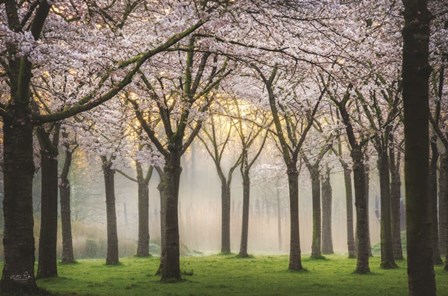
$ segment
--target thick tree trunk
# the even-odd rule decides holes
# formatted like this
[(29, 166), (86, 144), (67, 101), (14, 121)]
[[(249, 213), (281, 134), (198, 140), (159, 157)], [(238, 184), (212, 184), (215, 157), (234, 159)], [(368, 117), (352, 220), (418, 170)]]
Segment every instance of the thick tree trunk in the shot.
[(106, 202), (107, 228), (107, 250), (106, 265), (114, 265), (119, 264), (118, 246), (117, 223), (116, 213), (115, 194), (115, 190), (114, 181), (115, 171), (111, 167), (112, 165), (110, 161), (103, 161), (103, 173), (105, 182)]
[(371, 249), (370, 229), (369, 209), (370, 188), (370, 169), (366, 164), (365, 169), (365, 196), (366, 202), (367, 222), (367, 239), (368, 251), (369, 257), (373, 257), (372, 248)]
[(400, 159), (395, 159), (400, 157), (399, 155), (395, 155), (395, 151), (392, 147), (390, 150), (390, 162), (391, 184), (391, 208), (392, 230), (393, 251), (395, 260), (400, 260), (404, 259), (403, 254), (401, 236), (401, 190), (400, 167)]
[(299, 271), (303, 270), (301, 258), (300, 240), (299, 217), (299, 210), (298, 205), (299, 199), (298, 184), (298, 172), (295, 163), (288, 165), (288, 181), (290, 200), (290, 245), (289, 266), (289, 270)]
[(47, 278), (57, 276), (57, 260), (56, 256), (57, 242), (57, 227), (58, 193), (58, 164), (57, 155), (50, 152), (41, 147), (41, 197), (41, 219), (39, 245), (38, 269), (37, 274), (37, 278)]
[(333, 254), (334, 252), (333, 248), (332, 233), (332, 189), (330, 179), (330, 173), (328, 170), (323, 177), (322, 184), (322, 254)]
[(439, 155), (437, 145), (437, 138), (433, 138), (430, 144), (431, 150), (431, 157), (429, 175), (429, 193), (430, 207), (431, 229), (431, 237), (433, 252), (433, 263), (436, 265), (443, 265), (439, 249), (439, 241), (438, 218), (437, 201), (438, 197), (437, 176), (437, 164)]
[(231, 254), (230, 237), (230, 223), (231, 207), (230, 209), (231, 201), (231, 191), (230, 187), (225, 180), (222, 180), (221, 189), (221, 200), (222, 204), (221, 213), (221, 254)]
[(318, 166), (311, 169), (310, 170), (312, 186), (312, 193), (313, 225), (312, 243), (311, 254), (311, 258), (317, 259), (322, 258), (321, 247), (322, 228), (321, 213), (320, 180), (320, 176)]
[(406, 210), (407, 224), (407, 246), (409, 295), (416, 296), (436, 296), (435, 277), (432, 256), (430, 209), (429, 184), (429, 98), (429, 77), (431, 70), (428, 62), (429, 58), (430, 14), (427, 0), (403, 0), (404, 6), (404, 16), (405, 22), (403, 30), (403, 65), (402, 69), (403, 85), (404, 119), (405, 153)]
[(369, 262), (369, 246), (368, 211), (366, 193), (366, 169), (363, 160), (363, 155), (361, 149), (357, 149), (352, 149), (351, 153), (353, 161), (354, 184), (355, 194), (356, 220), (357, 252), (357, 264), (355, 272), (359, 274), (370, 273)]
[(162, 267), (161, 278), (161, 282), (173, 282), (181, 280), (180, 267), (180, 261), (179, 236), (178, 213), (178, 202), (180, 177), (182, 169), (180, 165), (181, 156), (179, 151), (173, 148), (165, 159), (164, 172), (162, 176), (162, 195), (164, 210), (164, 239), (161, 262)]
[(378, 167), (380, 183), (381, 214), (380, 224), (381, 228), (381, 261), (380, 266), (385, 269), (396, 268), (397, 266), (394, 259), (393, 246), (392, 242), (391, 207), (390, 177), (389, 159), (387, 151), (383, 150), (378, 152)]
[(250, 181), (249, 172), (246, 170), (244, 170), (242, 175), (243, 181), (243, 200), (242, 223), (242, 230), (241, 235), (240, 250), (238, 256), (241, 257), (248, 257), (248, 251), (247, 253), (248, 245), (248, 241), (249, 219), (250, 197)]
[(346, 200), (347, 234), (347, 238), (348, 254), (349, 258), (356, 258), (356, 253), (354, 233), (353, 220), (353, 201), (352, 184), (351, 171), (347, 165), (343, 165), (344, 180), (345, 186)]
[(149, 249), (150, 234), (149, 233), (149, 191), (148, 184), (142, 180), (138, 180), (138, 239), (138, 243), (136, 257), (146, 257), (150, 256)]
[(439, 196), (438, 194), (439, 202), (439, 249), (443, 254), (447, 255), (448, 234), (447, 229), (448, 225), (447, 216), (447, 209), (448, 205), (446, 201), (446, 197), (448, 193), (447, 191), (448, 177), (448, 159), (445, 154), (440, 157), (439, 183)]
[(3, 239), (4, 251), (4, 262), (1, 285), (2, 292), (9, 293), (31, 292), (37, 289), (34, 273), (34, 253), (35, 249), (33, 231), (34, 224), (33, 217), (32, 190), (32, 183), (35, 169), (33, 159), (33, 128), (26, 109), (17, 104), (10, 112), (14, 118), (7, 117), (3, 119), (4, 191), (3, 211), (4, 215), (4, 235)]

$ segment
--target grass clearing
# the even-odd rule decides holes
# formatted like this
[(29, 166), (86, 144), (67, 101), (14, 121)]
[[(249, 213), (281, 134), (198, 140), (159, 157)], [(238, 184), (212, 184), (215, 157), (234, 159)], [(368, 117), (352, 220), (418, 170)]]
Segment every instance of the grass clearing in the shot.
[[(407, 295), (407, 282), (405, 261), (398, 261), (400, 268), (391, 270), (383, 270), (379, 268), (379, 257), (371, 258), (371, 274), (365, 275), (353, 274), (356, 261), (342, 256), (326, 256), (327, 260), (315, 260), (304, 257), (303, 262), (306, 272), (291, 272), (287, 270), (288, 256), (256, 256), (251, 258), (239, 259), (234, 256), (217, 255), (198, 257), (181, 257), (181, 268), (183, 272), (194, 275), (184, 275), (184, 281), (176, 284), (164, 284), (159, 282), (159, 277), (154, 275), (158, 267), (159, 258), (122, 258), (119, 266), (106, 266), (103, 260), (79, 260), (78, 264), (68, 265), (59, 264), (59, 278), (45, 279), (37, 281), (39, 286), (60, 295), (127, 295), (164, 295), (168, 296), (181, 295), (189, 296), (196, 295), (256, 295), (347, 296), (361, 295), (366, 296), (374, 295), (393, 296)], [(448, 296), (448, 272), (444, 272), (442, 267), (436, 267), (437, 287), (439, 296)]]

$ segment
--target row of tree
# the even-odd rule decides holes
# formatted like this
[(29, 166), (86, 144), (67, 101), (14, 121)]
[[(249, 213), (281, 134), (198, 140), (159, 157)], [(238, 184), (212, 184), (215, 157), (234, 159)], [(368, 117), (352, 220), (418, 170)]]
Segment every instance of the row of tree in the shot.
[[(322, 223), (321, 202), (328, 203), (328, 170), (320, 168), (328, 153), (338, 157), (346, 177), (348, 256), (356, 256), (356, 273), (369, 273), (368, 160), (374, 149), (380, 178), (381, 204), (381, 267), (396, 268), (395, 259), (403, 257), (399, 240), (400, 162), (404, 139), (409, 282), (410, 295), (435, 295), (433, 263), (440, 263), (439, 241), (447, 246), (446, 156), (440, 163), (440, 191), (437, 195), (438, 140), (446, 147), (444, 69), (447, 51), (446, 28), (448, 15), (440, 1), (430, 2), (430, 10), (435, 17), (431, 26), (427, 0), (361, 2), (257, 1), (145, 1), (7, 1), (1, 1), (1, 32), (0, 113), (3, 119), (4, 241), (5, 261), (1, 286), (4, 291), (35, 291), (32, 185), (35, 170), (34, 149), (39, 149), (42, 182), (38, 277), (57, 276), (56, 254), (58, 185), (61, 193), (61, 209), (65, 261), (73, 261), (73, 251), (70, 246), (70, 206), (68, 172), (73, 151), (78, 145), (95, 152), (101, 157), (106, 195), (108, 264), (119, 263), (114, 184), (114, 175), (124, 157), (133, 155), (137, 178), (131, 177), (139, 185), (139, 254), (146, 256), (148, 243), (148, 184), (154, 168), (160, 176), (162, 250), (160, 268), (162, 281), (170, 282), (180, 280), (178, 204), (182, 157), (197, 138), (201, 140), (215, 163), (222, 186), (222, 253), (230, 252), (229, 226), (230, 188), (232, 173), (239, 167), (243, 180), (243, 208), (240, 256), (247, 256), (251, 171), (270, 137), (281, 157), (288, 182), (290, 206), (290, 241), (289, 270), (302, 270), (298, 210), (299, 162), (303, 162), (312, 176), (313, 232), (312, 257), (320, 258), (322, 250), (322, 224), (328, 235), (329, 212)], [(230, 142), (236, 141), (240, 151), (226, 174), (222, 166), (223, 154)], [(64, 147), (66, 155), (59, 185), (57, 158), (60, 146)], [(354, 233), (351, 185), (353, 173), (356, 226)], [(429, 121), (433, 129), (431, 165), (429, 159)], [(229, 118), (228, 127), (215, 125), (220, 117)], [(430, 62), (439, 72), (430, 83)], [(322, 174), (327, 185), (323, 200), (320, 191)], [(402, 8), (404, 12), (403, 44), (400, 37)], [(223, 136), (216, 133), (221, 127), (225, 130)], [(146, 28), (156, 28), (149, 35)]]

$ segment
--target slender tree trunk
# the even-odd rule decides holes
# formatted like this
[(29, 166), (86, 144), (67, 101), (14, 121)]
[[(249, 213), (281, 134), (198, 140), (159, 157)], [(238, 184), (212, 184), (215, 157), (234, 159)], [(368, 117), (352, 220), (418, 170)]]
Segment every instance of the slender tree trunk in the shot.
[(32, 184), (35, 168), (33, 160), (33, 128), (28, 116), (27, 108), (17, 103), (11, 110), (14, 118), (4, 117), (3, 121), (4, 189), (3, 211), (4, 215), (4, 235), (3, 239), (4, 253), (4, 263), (1, 284), (1, 292), (10, 293), (32, 292), (37, 289), (34, 274), (34, 250), (35, 252), (33, 229), (34, 225), (33, 216), (32, 191)]
[(416, 296), (436, 296), (435, 276), (432, 257), (430, 205), (429, 187), (429, 77), (431, 70), (429, 62), (430, 13), (427, 8), (428, 0), (403, 0), (404, 6), (403, 51), (403, 65), (402, 69), (403, 85), (404, 119), (405, 151), (405, 169), (407, 236), (408, 275), (409, 295)]
[(38, 269), (37, 274), (37, 278), (47, 278), (57, 276), (57, 260), (56, 256), (57, 240), (57, 231), (58, 185), (58, 167), (57, 154), (54, 154), (44, 148), (41, 148), (41, 188), (42, 192), (41, 197), (41, 219), (39, 245)]
[(60, 195), (61, 220), (62, 240), (62, 255), (61, 262), (66, 264), (75, 262), (73, 248), (72, 232), (71, 223), (71, 207), (70, 203), (71, 199), (71, 191), (70, 182), (68, 178), (69, 169), (71, 165), (73, 152), (66, 149), (65, 154), (65, 158), (63, 171), (62, 171), (59, 185)]
[(347, 238), (348, 254), (349, 258), (356, 258), (356, 253), (354, 233), (353, 220), (353, 201), (352, 184), (351, 171), (347, 165), (343, 165), (344, 181), (345, 185), (346, 199), (346, 205), (347, 227)]
[(222, 213), (221, 220), (221, 254), (231, 254), (230, 237), (230, 221), (231, 207), (230, 209), (231, 201), (231, 191), (229, 184), (227, 184), (226, 180), (222, 180), (221, 189), (221, 200), (222, 204), (221, 213)]
[(299, 271), (303, 270), (301, 258), (300, 240), (299, 217), (299, 212), (298, 205), (299, 199), (298, 184), (298, 172), (295, 163), (288, 165), (288, 181), (290, 200), (290, 245), (289, 266), (289, 270)]
[(150, 256), (149, 249), (150, 234), (149, 233), (149, 191), (148, 184), (142, 180), (138, 180), (138, 236), (137, 257), (146, 257)]
[(281, 205), (280, 194), (278, 186), (276, 188), (277, 210), (277, 226), (278, 244), (278, 250), (281, 251), (282, 251), (282, 222), (281, 209)]
[(333, 248), (332, 233), (332, 189), (330, 179), (330, 173), (328, 169), (326, 173), (323, 177), (322, 186), (322, 230), (322, 250), (323, 254), (333, 254), (334, 252)]
[(250, 180), (249, 173), (245, 168), (242, 175), (243, 181), (243, 200), (242, 223), (242, 230), (241, 235), (240, 250), (238, 256), (241, 257), (248, 257), (248, 251), (247, 253), (248, 245), (248, 240), (249, 220), (250, 198)]
[(429, 177), (429, 193), (430, 207), (431, 229), (431, 237), (433, 252), (433, 263), (436, 265), (443, 265), (439, 249), (439, 241), (438, 218), (437, 201), (438, 197), (437, 176), (437, 164), (439, 155), (437, 145), (437, 140), (433, 135), (430, 145), (431, 151), (431, 155)]
[(321, 247), (322, 228), (321, 213), (320, 181), (320, 177), (318, 165), (310, 170), (312, 185), (312, 198), (313, 220), (313, 228), (311, 257), (315, 259), (322, 258)]
[(357, 252), (357, 264), (355, 272), (359, 274), (370, 273), (369, 262), (369, 246), (368, 211), (366, 193), (366, 169), (363, 160), (363, 155), (361, 149), (357, 148), (358, 149), (352, 149), (351, 153), (353, 161), (354, 184), (355, 194), (356, 220)]
[(179, 151), (175, 149), (172, 149), (167, 157), (165, 157), (165, 161), (164, 172), (162, 176), (162, 186), (164, 213), (164, 239), (161, 262), (162, 266), (161, 278), (162, 282), (173, 282), (181, 280), (180, 267), (180, 260), (179, 235), (178, 212), (178, 202), (180, 177), (182, 169), (180, 165), (181, 156)]
[(389, 158), (386, 149), (378, 149), (378, 167), (380, 182), (381, 215), (380, 223), (381, 229), (381, 262), (380, 266), (385, 269), (396, 268), (397, 266), (394, 259), (393, 246), (392, 241), (391, 206), (390, 177)]
[(107, 250), (106, 265), (114, 265), (119, 264), (118, 245), (117, 224), (116, 211), (115, 196), (115, 192), (114, 179), (115, 171), (111, 168), (112, 164), (110, 161), (105, 161), (103, 156), (103, 173), (105, 182), (106, 202), (107, 228)]
[(446, 255), (447, 246), (448, 242), (447, 222), (447, 209), (448, 205), (446, 201), (448, 178), (447, 172), (448, 168), (448, 159), (445, 154), (440, 157), (439, 181), (439, 196), (438, 194), (439, 202), (439, 248), (442, 253)]
[[(395, 154), (393, 149), (391, 149), (390, 157), (391, 185), (391, 207), (392, 229), (393, 251), (395, 260), (400, 260), (404, 259), (403, 254), (401, 236), (401, 186), (399, 160), (395, 160)], [(397, 157), (401, 157), (398, 154)]]

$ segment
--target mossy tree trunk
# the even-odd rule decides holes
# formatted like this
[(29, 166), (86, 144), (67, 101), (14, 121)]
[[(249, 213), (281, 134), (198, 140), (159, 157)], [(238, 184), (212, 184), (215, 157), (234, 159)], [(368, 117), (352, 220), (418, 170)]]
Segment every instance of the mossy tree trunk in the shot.
[(402, 69), (404, 113), (405, 157), (406, 214), (407, 220), (407, 246), (409, 295), (418, 296), (436, 296), (436, 290), (432, 250), (429, 186), (429, 98), (429, 77), (431, 70), (428, 62), (429, 58), (430, 14), (427, 0), (403, 0), (404, 8), (403, 51), (403, 65)]

